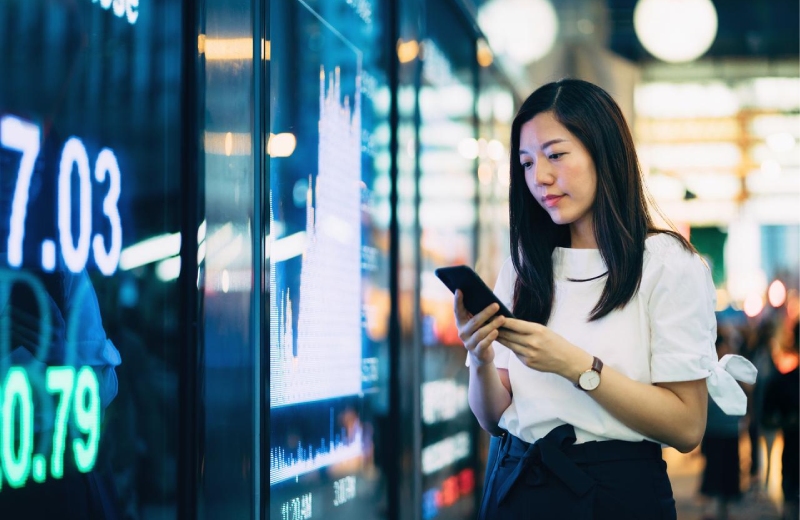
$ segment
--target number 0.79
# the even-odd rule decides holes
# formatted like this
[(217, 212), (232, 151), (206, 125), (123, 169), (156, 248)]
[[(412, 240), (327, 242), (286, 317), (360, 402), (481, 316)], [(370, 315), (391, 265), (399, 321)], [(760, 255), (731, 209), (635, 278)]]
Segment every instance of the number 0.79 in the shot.
[(46, 390), (57, 399), (55, 411), (50, 460), (34, 451), (34, 403), (30, 381), (27, 373), (23, 367), (11, 367), (0, 390), (0, 469), (0, 493), (5, 480), (12, 487), (18, 488), (24, 486), (31, 474), (35, 482), (43, 482), (46, 478), (48, 464), (52, 477), (61, 478), (64, 473), (64, 456), (68, 434), (71, 440), (76, 469), (82, 472), (88, 472), (94, 467), (100, 435), (100, 408), (99, 387), (96, 375), (90, 367), (85, 366), (76, 371), (73, 366), (47, 367), (45, 382)]

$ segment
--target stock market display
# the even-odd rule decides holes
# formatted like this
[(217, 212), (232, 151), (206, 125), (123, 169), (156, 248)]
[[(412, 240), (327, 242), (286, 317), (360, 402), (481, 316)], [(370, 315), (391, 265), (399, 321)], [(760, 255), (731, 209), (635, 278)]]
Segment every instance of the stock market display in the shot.
[[(157, 264), (178, 252), (157, 246), (161, 238), (178, 234), (178, 207), (164, 202), (177, 194), (178, 181), (180, 5), (129, 0), (64, 1), (10, 0), (0, 3), (0, 305), (0, 516), (12, 518), (90, 518), (106, 504), (139, 517), (155, 502), (166, 503), (164, 472), (175, 460), (165, 442), (175, 431), (160, 407), (171, 399), (164, 387), (175, 381), (174, 282), (156, 277)], [(149, 473), (150, 486), (138, 486)]]
[(270, 448), (269, 456), (270, 514), (285, 519), (376, 517), (385, 506), (385, 491), (374, 441), (387, 416), (385, 321), (388, 314), (388, 276), (386, 272), (386, 228), (375, 215), (375, 188), (381, 176), (387, 144), (375, 138), (378, 132), (387, 128), (386, 88), (376, 78), (373, 12), (348, 3), (305, 2), (294, 0), (273, 5), (271, 16), (293, 21), (294, 26), (273, 22), (271, 27), (286, 27), (272, 34), (272, 46), (291, 50), (282, 63), (272, 63), (271, 88), (275, 101), (270, 108), (272, 135), (291, 134), (297, 140), (294, 152), (284, 157), (270, 156), (270, 184), (269, 291), (271, 299), (269, 361)]

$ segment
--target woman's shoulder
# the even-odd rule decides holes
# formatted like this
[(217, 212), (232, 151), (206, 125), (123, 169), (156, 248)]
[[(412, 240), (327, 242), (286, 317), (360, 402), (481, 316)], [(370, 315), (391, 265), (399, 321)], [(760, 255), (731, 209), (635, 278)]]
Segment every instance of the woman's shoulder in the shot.
[(691, 273), (700, 274), (708, 270), (708, 266), (702, 258), (693, 248), (671, 233), (659, 232), (648, 237), (645, 242), (645, 250), (643, 270), (643, 283), (649, 278), (662, 278), (663, 276), (679, 278)]
[(673, 263), (681, 263), (697, 261), (703, 261), (693, 248), (681, 239), (671, 233), (665, 232), (658, 232), (648, 236), (645, 242), (645, 267), (654, 261), (655, 265)]
[(645, 254), (654, 255), (671, 255), (675, 254), (684, 255), (693, 253), (690, 249), (687, 249), (683, 242), (676, 236), (671, 233), (662, 231), (658, 231), (649, 235), (645, 242)]
[(513, 285), (516, 279), (516, 272), (511, 256), (508, 256), (503, 262), (498, 272), (497, 283), (509, 284)]

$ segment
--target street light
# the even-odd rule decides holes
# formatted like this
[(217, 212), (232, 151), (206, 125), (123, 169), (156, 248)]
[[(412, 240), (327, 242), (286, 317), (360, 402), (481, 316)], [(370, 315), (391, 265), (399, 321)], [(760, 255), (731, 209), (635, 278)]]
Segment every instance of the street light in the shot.
[(679, 63), (692, 61), (704, 54), (712, 44), (716, 35), (718, 24), (716, 9), (710, 0), (639, 0), (634, 11), (634, 27), (636, 35), (646, 50), (656, 57), (666, 62)]

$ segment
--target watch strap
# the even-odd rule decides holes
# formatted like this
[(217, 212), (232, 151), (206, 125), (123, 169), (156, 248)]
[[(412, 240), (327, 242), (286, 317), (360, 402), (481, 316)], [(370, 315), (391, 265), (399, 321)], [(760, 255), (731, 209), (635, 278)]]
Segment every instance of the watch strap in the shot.
[(599, 375), (602, 371), (604, 365), (602, 361), (596, 356), (594, 355), (592, 365), (590, 369), (580, 374), (578, 380), (574, 385), (578, 389), (584, 390), (580, 385), (580, 375), (586, 372), (593, 371)]

